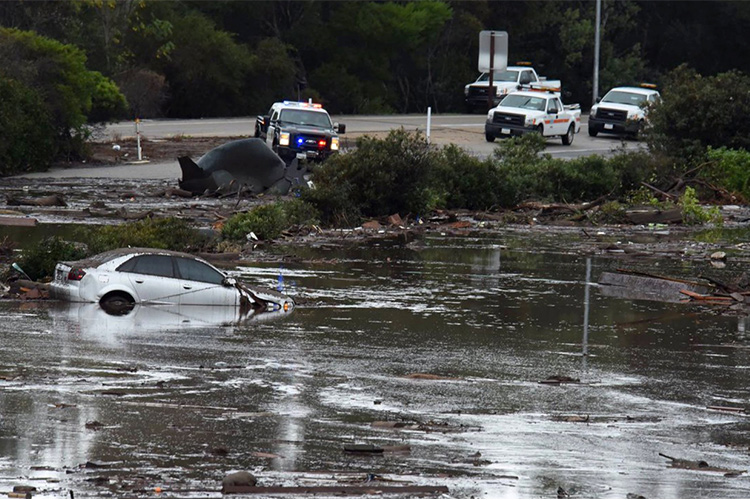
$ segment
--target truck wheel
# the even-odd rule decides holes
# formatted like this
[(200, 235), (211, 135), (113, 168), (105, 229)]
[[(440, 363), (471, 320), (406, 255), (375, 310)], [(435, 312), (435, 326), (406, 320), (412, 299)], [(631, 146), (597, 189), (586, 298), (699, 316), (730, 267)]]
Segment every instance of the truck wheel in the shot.
[(259, 127), (258, 127), (256, 123), (256, 125), (254, 135), (255, 138), (260, 138), (261, 135)]
[(598, 135), (598, 131), (590, 125), (589, 124), (588, 131), (589, 136), (594, 137), (595, 137)]
[(489, 133), (485, 133), (485, 137), (486, 141), (491, 143), (494, 142), (495, 138), (495, 136)]
[(567, 146), (572, 144), (574, 139), (575, 133), (574, 126), (575, 125), (571, 124), (566, 134), (562, 136), (561, 135), (562, 140), (562, 144)]
[(544, 136), (544, 128), (543, 124), (539, 124), (536, 128), (536, 130), (540, 135)]

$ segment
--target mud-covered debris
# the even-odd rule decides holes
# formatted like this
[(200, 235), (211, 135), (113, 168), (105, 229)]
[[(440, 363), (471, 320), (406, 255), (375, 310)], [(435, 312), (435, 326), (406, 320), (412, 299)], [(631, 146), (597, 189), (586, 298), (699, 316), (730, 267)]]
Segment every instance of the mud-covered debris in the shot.
[[(104, 426), (105, 425), (98, 421), (90, 421), (85, 424), (85, 428), (88, 429), (94, 430), (98, 430)], [(88, 465), (91, 462), (87, 462)]]
[(378, 230), (382, 228), (382, 226), (378, 221), (374, 220), (370, 220), (362, 224), (362, 228), (364, 229), (371, 230)]
[(0, 215), (0, 226), (32, 227), (36, 226), (38, 222), (36, 218), (21, 216), (16, 217), (14, 216), (6, 216)]
[(714, 406), (707, 406), (707, 409), (711, 410), (727, 412), (738, 413), (748, 413), (748, 412), (747, 408), (739, 407)]
[(238, 487), (255, 487), (257, 483), (257, 478), (251, 473), (247, 471), (240, 471), (232, 473), (225, 476), (222, 482), (222, 493), (240, 493), (237, 490)]
[(722, 251), (716, 251), (710, 255), (710, 259), (713, 260), (725, 260), (726, 258), (726, 253)]
[(639, 499), (643, 499), (647, 498), (643, 496), (638, 494), (632, 493), (628, 493), (626, 496), (627, 499), (632, 499), (634, 500)]
[(558, 487), (557, 492), (557, 498), (560, 499), (565, 498), (569, 498), (570, 496), (568, 492), (563, 488), (562, 487)]
[(7, 206), (57, 206), (66, 207), (67, 205), (62, 194), (54, 194), (52, 195), (36, 198), (17, 198), (12, 196), (8, 196), (7, 201)]
[(37, 491), (37, 488), (33, 486), (25, 485), (17, 485), (13, 487), (13, 492), (18, 493), (32, 493)]
[(600, 291), (603, 295), (613, 297), (635, 300), (650, 300), (664, 302), (682, 302), (685, 298), (681, 291), (686, 290), (701, 294), (709, 293), (710, 287), (702, 283), (625, 270), (619, 270), (615, 273), (609, 272), (603, 272), (599, 278)]
[(547, 379), (539, 381), (540, 384), (556, 385), (565, 384), (580, 384), (580, 379), (567, 376), (559, 375), (551, 375)]
[(405, 378), (411, 379), (424, 380), (460, 380), (458, 379), (434, 374), (424, 373), (413, 373), (405, 375)]
[(255, 457), (273, 459), (282, 458), (282, 456), (277, 454), (265, 452), (252, 452), (251, 455)]
[(24, 498), (28, 499), (32, 498), (32, 493), (30, 492), (17, 492), (13, 492), (7, 493), (7, 497), (10, 498)]
[(380, 454), (384, 452), (384, 448), (376, 445), (370, 444), (345, 444), (343, 447), (343, 451), (347, 453), (368, 454)]
[(14, 295), (23, 300), (30, 300), (47, 299), (49, 296), (49, 284), (23, 279), (19, 279), (8, 283), (9, 288), (7, 292), (11, 295)]
[(649, 423), (660, 422), (663, 418), (654, 416), (602, 416), (580, 415), (555, 415), (550, 418), (553, 421), (561, 422), (595, 424), (612, 423)]
[(746, 472), (746, 470), (729, 469), (727, 468), (711, 466), (705, 460), (694, 461), (676, 458), (668, 456), (660, 452), (659, 455), (670, 460), (669, 468), (675, 468), (693, 470), (708, 472), (715, 472), (719, 473), (740, 475)]
[(369, 484), (362, 486), (339, 485), (335, 486), (298, 486), (288, 487), (278, 486), (264, 487), (236, 486), (224, 488), (223, 493), (253, 494), (262, 496), (277, 495), (284, 497), (290, 497), (300, 495), (307, 497), (323, 496), (328, 497), (341, 496), (346, 497), (354, 495), (372, 497), (387, 495), (399, 498), (406, 498), (406, 495), (434, 496), (441, 495), (448, 495), (450, 491), (447, 486), (439, 485), (432, 486), (426, 485), (385, 485)]
[(678, 208), (663, 210), (652, 207), (642, 207), (638, 208), (634, 208), (626, 211), (626, 216), (631, 223), (636, 224), (659, 224), (657, 223), (668, 224), (673, 223), (673, 224), (682, 222), (682, 209)]
[(225, 447), (224, 447), (218, 446), (220, 447), (216, 447), (211, 450), (211, 454), (218, 456), (226, 456), (229, 454), (229, 450)]
[(89, 461), (88, 461), (84, 464), (79, 465), (79, 468), (86, 469), (96, 469), (107, 468), (110, 466), (106, 464), (101, 464)]
[(461, 425), (456, 425), (445, 422), (437, 422), (432, 420), (427, 422), (405, 421), (375, 421), (371, 423), (371, 427), (382, 429), (399, 430), (446, 433), (458, 432), (477, 431), (481, 429), (478, 427), (472, 427)]
[(403, 220), (398, 213), (397, 213), (390, 215), (388, 218), (388, 224), (392, 226), (404, 226), (404, 222)]

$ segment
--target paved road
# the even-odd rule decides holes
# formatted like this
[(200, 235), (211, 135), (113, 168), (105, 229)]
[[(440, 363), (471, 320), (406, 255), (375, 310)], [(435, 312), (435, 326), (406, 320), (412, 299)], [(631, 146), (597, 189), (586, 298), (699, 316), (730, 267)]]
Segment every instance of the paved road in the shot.
[[(145, 120), (140, 123), (140, 130), (144, 137), (155, 139), (179, 136), (219, 136), (234, 137), (253, 134), (256, 117), (224, 118), (185, 120)], [(482, 157), (491, 154), (495, 145), (484, 140), (485, 114), (462, 115), (452, 114), (432, 115), (430, 135), (434, 142), (440, 143), (454, 142)], [(571, 158), (596, 154), (609, 155), (615, 149), (621, 147), (631, 149), (639, 147), (639, 143), (631, 140), (624, 141), (614, 136), (609, 137), (601, 135), (595, 139), (588, 136), (587, 116), (582, 116), (581, 133), (577, 135), (572, 146), (562, 146), (560, 138), (549, 139), (547, 152), (556, 157)], [(360, 134), (384, 132), (402, 127), (408, 130), (419, 130), (426, 133), (427, 123), (427, 115), (376, 115), (352, 116), (332, 116), (335, 122), (345, 123), (348, 134)], [(135, 124), (131, 122), (121, 122), (108, 126), (104, 133), (110, 137), (131, 137), (135, 135)]]

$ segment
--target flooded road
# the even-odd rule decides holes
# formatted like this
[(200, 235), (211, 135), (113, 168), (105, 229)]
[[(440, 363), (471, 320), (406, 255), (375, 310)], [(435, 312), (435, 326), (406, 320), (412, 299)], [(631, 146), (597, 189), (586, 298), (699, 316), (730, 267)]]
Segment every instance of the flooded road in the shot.
[[(231, 471), (248, 470), (258, 478), (258, 486), (334, 486), (371, 485), (402, 485), (447, 486), (450, 497), (556, 498), (561, 487), (570, 497), (750, 498), (750, 477), (726, 470), (747, 471), (750, 457), (750, 415), (706, 409), (710, 406), (745, 407), (749, 396), (750, 340), (745, 336), (746, 318), (720, 315), (688, 304), (622, 300), (600, 294), (596, 281), (601, 273), (623, 265), (613, 259), (567, 254), (564, 237), (451, 238), (435, 234), (408, 246), (376, 244), (351, 248), (332, 246), (291, 250), (294, 263), (238, 268), (237, 273), (256, 285), (280, 286), (299, 303), (288, 318), (238, 320), (233, 310), (139, 307), (124, 317), (108, 316), (95, 305), (0, 302), (0, 413), (0, 493), (27, 484), (50, 497), (148, 497), (220, 497), (221, 479)], [(660, 274), (692, 275), (694, 263), (659, 261)], [(675, 467), (660, 455), (710, 464), (701, 471)], [(382, 447), (382, 453), (351, 454), (342, 449), (353, 443)], [(539, 383), (556, 375), (572, 383)]]

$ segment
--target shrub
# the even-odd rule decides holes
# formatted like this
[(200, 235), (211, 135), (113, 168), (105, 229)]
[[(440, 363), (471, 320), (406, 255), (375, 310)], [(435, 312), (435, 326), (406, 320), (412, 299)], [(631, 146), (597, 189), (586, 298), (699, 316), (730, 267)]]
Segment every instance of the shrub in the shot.
[(706, 209), (700, 205), (699, 201), (693, 188), (687, 185), (683, 194), (680, 198), (678, 203), (681, 208), (683, 224), (694, 225), (709, 223), (713, 223), (720, 226), (724, 223), (720, 212), (717, 207), (713, 207)]
[(314, 224), (318, 223), (318, 217), (316, 209), (308, 203), (297, 199), (258, 206), (247, 212), (234, 215), (227, 220), (222, 229), (222, 235), (226, 238), (232, 240), (244, 240), (251, 231), (261, 240), (268, 240), (276, 238), (285, 230), (292, 226)]
[(674, 157), (692, 161), (702, 159), (706, 147), (750, 148), (750, 123), (746, 118), (750, 112), (750, 77), (738, 71), (731, 71), (713, 76), (704, 77), (686, 65), (681, 65), (668, 74), (664, 86), (661, 102), (649, 111), (649, 124), (643, 134), (651, 149)]
[(209, 239), (183, 220), (172, 217), (163, 219), (145, 219), (116, 226), (103, 226), (96, 228), (90, 236), (89, 245), (92, 254), (123, 247), (147, 247), (189, 252), (204, 247)]
[(746, 200), (750, 200), (750, 152), (744, 149), (737, 150), (724, 147), (716, 149), (709, 147), (706, 154), (708, 165), (703, 171), (702, 176), (724, 188), (731, 192), (738, 193)]
[(85, 257), (87, 253), (85, 249), (82, 245), (66, 241), (58, 237), (50, 237), (42, 240), (39, 244), (24, 252), (18, 264), (26, 274), (33, 280), (38, 281), (53, 276), (55, 267), (58, 262), (63, 261), (77, 260)]
[(24, 171), (45, 170), (55, 156), (56, 148), (52, 122), (41, 98), (36, 92), (14, 80), (0, 78), (0, 112), (0, 176), (14, 175)]

